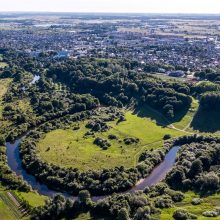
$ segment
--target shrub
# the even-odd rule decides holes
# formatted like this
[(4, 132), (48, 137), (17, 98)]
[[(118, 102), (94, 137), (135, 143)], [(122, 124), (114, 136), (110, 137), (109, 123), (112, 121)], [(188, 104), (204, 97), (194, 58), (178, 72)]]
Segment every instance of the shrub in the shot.
[(125, 137), (124, 142), (126, 145), (136, 144), (140, 141), (139, 140), (138, 138), (126, 138)]
[(108, 141), (99, 137), (98, 137), (94, 140), (94, 144), (95, 144), (100, 147), (104, 150), (109, 149), (107, 148), (111, 146), (111, 145)]
[(173, 214), (173, 218), (176, 220), (180, 220), (193, 219), (197, 219), (197, 216), (193, 214), (189, 213), (184, 209), (180, 209), (176, 210)]
[(112, 140), (117, 139), (117, 136), (112, 134), (111, 133), (108, 137), (108, 139)]
[(203, 216), (208, 217), (216, 217), (220, 214), (216, 211), (212, 210), (213, 211), (206, 211), (202, 213)]
[(193, 198), (191, 203), (194, 205), (198, 205), (202, 203), (203, 200), (200, 198)]
[(163, 140), (167, 140), (171, 138), (171, 135), (169, 134), (165, 134), (163, 138)]
[(155, 207), (160, 208), (167, 208), (172, 207), (173, 203), (172, 199), (168, 196), (160, 196), (162, 197), (158, 197), (155, 201)]

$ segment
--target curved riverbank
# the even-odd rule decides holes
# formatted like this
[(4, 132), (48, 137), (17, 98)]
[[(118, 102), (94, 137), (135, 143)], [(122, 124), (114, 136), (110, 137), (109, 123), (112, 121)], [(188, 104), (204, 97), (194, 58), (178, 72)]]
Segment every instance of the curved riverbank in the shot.
[[(39, 194), (51, 197), (60, 192), (53, 190), (49, 189), (46, 185), (40, 182), (33, 176), (27, 173), (25, 169), (22, 166), (22, 162), (19, 156), (19, 145), (21, 141), (21, 139), (17, 139), (14, 143), (6, 143), (6, 153), (8, 161), (8, 164), (12, 171), (14, 171), (17, 175), (22, 176), (25, 181), (30, 185), (32, 186), (33, 190), (36, 190)], [(134, 192), (138, 190), (143, 190), (146, 186), (150, 186), (154, 185), (164, 179), (166, 175), (172, 168), (175, 162), (176, 156), (180, 146), (173, 146), (166, 155), (163, 161), (156, 167), (153, 170), (149, 176), (145, 178), (140, 180), (136, 185), (126, 192)], [(93, 200), (97, 200), (106, 197), (104, 196), (95, 196), (94, 195)], [(66, 193), (62, 193), (65, 197), (69, 197), (74, 198), (76, 198)]]

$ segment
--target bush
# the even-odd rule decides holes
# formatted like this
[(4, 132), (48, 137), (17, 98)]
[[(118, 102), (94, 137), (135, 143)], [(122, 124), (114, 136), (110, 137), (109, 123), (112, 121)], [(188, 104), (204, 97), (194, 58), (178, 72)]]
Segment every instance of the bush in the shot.
[(169, 208), (173, 206), (173, 202), (171, 198), (168, 196), (162, 196), (158, 197), (155, 201), (155, 207), (160, 208)]
[(184, 209), (180, 209), (176, 210), (173, 214), (173, 218), (176, 220), (180, 220), (193, 219), (197, 219), (197, 216), (193, 214), (189, 213)]
[(176, 220), (186, 220), (188, 217), (188, 212), (187, 211), (183, 209), (178, 209), (180, 210), (176, 210), (173, 214), (173, 218)]
[(203, 216), (208, 217), (216, 217), (220, 214), (216, 211), (212, 210), (213, 211), (206, 211), (202, 213)]
[(93, 143), (100, 147), (104, 150), (108, 149), (111, 145), (108, 141), (99, 137), (97, 137), (94, 141)]
[(108, 139), (113, 140), (115, 139), (116, 141), (117, 137), (118, 136), (111, 134), (108, 136)]
[(194, 205), (198, 205), (202, 203), (203, 200), (199, 198), (193, 198), (191, 203)]
[(171, 135), (169, 134), (165, 134), (163, 138), (163, 140), (167, 140), (171, 138)]
[(139, 140), (138, 138), (126, 138), (125, 137), (124, 142), (126, 145), (136, 144), (140, 141)]

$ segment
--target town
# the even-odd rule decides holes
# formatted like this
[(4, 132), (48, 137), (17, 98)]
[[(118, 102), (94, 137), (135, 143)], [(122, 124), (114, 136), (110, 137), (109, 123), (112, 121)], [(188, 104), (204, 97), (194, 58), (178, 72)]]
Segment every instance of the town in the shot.
[[(219, 37), (220, 29), (220, 22), (218, 16), (207, 17), (202, 16), (194, 18), (193, 16), (173, 17), (168, 18), (162, 15), (156, 16), (135, 15), (131, 17), (124, 15), (92, 15), (88, 16), (81, 14), (59, 14), (52, 17), (46, 14), (42, 14), (37, 17), (30, 14), (10, 15), (4, 16), (2, 13), (0, 27), (0, 48), (12, 48), (26, 53), (33, 57), (39, 58), (49, 56), (49, 59), (58, 59), (62, 58), (75, 59), (83, 57), (124, 58), (131, 59), (139, 63), (139, 71), (145, 70), (149, 72), (160, 73), (178, 77), (190, 75), (190, 80), (195, 72), (210, 69), (217, 70), (220, 66), (220, 41)], [(212, 20), (213, 25), (210, 26), (204, 19)]]

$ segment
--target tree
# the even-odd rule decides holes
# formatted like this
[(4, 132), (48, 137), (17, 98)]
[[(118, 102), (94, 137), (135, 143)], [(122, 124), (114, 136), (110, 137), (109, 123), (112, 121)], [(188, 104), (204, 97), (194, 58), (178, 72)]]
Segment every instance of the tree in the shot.
[(88, 190), (83, 190), (79, 192), (78, 199), (79, 201), (85, 204), (89, 201), (87, 200), (91, 198), (91, 196)]
[(129, 216), (128, 210), (125, 208), (121, 208), (117, 216), (117, 220), (129, 220), (130, 219)]
[(193, 178), (197, 175), (201, 173), (202, 173), (203, 169), (202, 163), (200, 159), (195, 159), (197, 160), (193, 161), (190, 169), (188, 175), (189, 177)]

